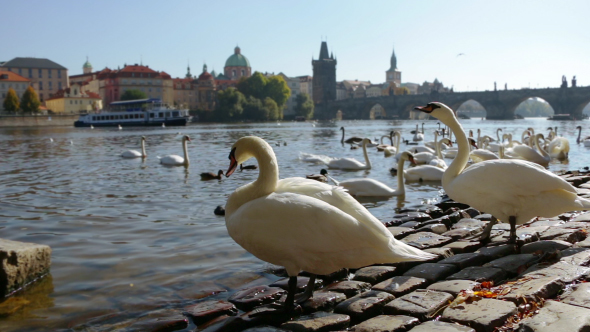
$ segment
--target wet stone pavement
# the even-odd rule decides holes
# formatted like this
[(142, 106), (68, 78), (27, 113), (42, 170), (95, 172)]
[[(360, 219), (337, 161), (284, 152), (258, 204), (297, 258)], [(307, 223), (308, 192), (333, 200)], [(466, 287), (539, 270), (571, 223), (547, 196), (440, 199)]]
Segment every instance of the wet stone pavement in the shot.
[[(126, 323), (120, 322), (112, 325), (114, 331), (185, 331), (192, 325), (195, 331), (212, 332), (238, 331), (259, 332), (304, 331), (314, 332), (333, 331), (378, 332), (439, 332), (546, 331), (551, 332), (590, 331), (590, 287), (586, 282), (590, 277), (590, 238), (586, 240), (590, 223), (590, 212), (569, 212), (553, 218), (536, 218), (518, 227), (517, 234), (522, 244), (520, 248), (505, 243), (509, 228), (505, 223), (495, 225), (489, 242), (484, 244), (475, 239), (465, 239), (482, 230), (494, 217), (464, 205), (447, 200), (439, 204), (415, 206), (400, 211), (389, 220), (382, 220), (396, 238), (410, 245), (438, 255), (435, 261), (375, 265), (356, 270), (340, 271), (329, 276), (319, 276), (313, 297), (302, 304), (299, 315), (292, 317), (277, 313), (270, 304), (282, 301), (286, 295), (286, 278), (270, 284), (242, 289), (223, 299), (204, 298), (184, 307), (154, 312)], [(568, 173), (561, 175), (577, 187), (590, 185), (590, 175)], [(298, 288), (302, 291), (309, 279), (303, 273), (298, 279)], [(270, 270), (278, 276), (286, 277), (282, 268), (273, 266)], [(587, 191), (580, 191), (581, 197), (590, 197)]]

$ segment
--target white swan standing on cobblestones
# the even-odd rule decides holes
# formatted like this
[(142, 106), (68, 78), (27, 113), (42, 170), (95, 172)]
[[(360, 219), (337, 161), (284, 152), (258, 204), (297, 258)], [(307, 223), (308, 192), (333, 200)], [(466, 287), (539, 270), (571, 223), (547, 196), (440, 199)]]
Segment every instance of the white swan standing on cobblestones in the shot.
[[(395, 239), (385, 226), (342, 188), (303, 178), (288, 178), (279, 181), (279, 170), (276, 157), (270, 145), (259, 137), (249, 136), (238, 139), (233, 146), (229, 156), (230, 164), (225, 176), (230, 176), (240, 164), (251, 158), (257, 158), (260, 172), (257, 180), (236, 189), (228, 198), (225, 217), (228, 234), (242, 247), (260, 259), (277, 265), (284, 266), (290, 278), (288, 296), (285, 302), (285, 309), (290, 310), (293, 306), (297, 277), (301, 270), (314, 274), (326, 275), (344, 268), (357, 268), (377, 263), (388, 263), (431, 259), (435, 256), (405, 244)], [(309, 288), (305, 295), (310, 295), (313, 288)]]
[[(502, 221), (509, 221), (511, 227), (509, 242), (516, 243), (516, 224), (521, 224), (536, 216), (547, 217), (553, 217), (561, 213), (569, 211), (590, 209), (590, 201), (577, 196), (575, 188), (562, 178), (550, 172), (541, 166), (524, 160), (507, 160), (503, 159), (482, 161), (465, 168), (469, 158), (469, 145), (465, 134), (453, 111), (448, 106), (434, 101), (426, 106), (416, 107), (416, 109), (428, 113), (438, 119), (450, 128), (455, 135), (459, 150), (457, 156), (445, 172), (442, 181), (443, 188), (450, 198), (458, 202), (467, 204), (478, 210), (490, 213)], [(489, 223), (484, 233), (483, 237), (489, 236), (492, 223)]]

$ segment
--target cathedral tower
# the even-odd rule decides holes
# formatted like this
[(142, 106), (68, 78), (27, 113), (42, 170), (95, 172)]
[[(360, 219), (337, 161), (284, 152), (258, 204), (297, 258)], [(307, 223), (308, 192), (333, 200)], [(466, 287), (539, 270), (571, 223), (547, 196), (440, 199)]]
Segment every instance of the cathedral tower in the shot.
[(386, 82), (395, 84), (395, 87), (400, 87), (401, 85), (401, 73), (402, 72), (397, 69), (397, 59), (395, 53), (393, 49), (390, 63), (390, 67), (391, 68), (386, 71)]
[(336, 100), (336, 66), (337, 62), (333, 55), (328, 55), (327, 42), (322, 42), (319, 57), (316, 61), (312, 59), (313, 73), (313, 99), (314, 105)]

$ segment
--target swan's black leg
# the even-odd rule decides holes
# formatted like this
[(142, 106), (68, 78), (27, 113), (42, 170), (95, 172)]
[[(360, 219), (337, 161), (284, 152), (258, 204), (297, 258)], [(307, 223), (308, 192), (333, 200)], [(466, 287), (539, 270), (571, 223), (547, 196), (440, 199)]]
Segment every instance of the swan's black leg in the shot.
[(288, 293), (286, 299), (284, 303), (284, 308), (285, 312), (290, 312), (292, 311), (294, 307), (294, 303), (295, 295), (297, 287), (297, 277), (295, 276), (291, 276), (290, 278), (289, 276), (288, 287)]
[(479, 238), (480, 242), (485, 243), (489, 242), (491, 234), (492, 227), (498, 222), (498, 220), (494, 218), (488, 223), (482, 232), (479, 232), (471, 236), (464, 238), (467, 240), (473, 240)]
[(493, 226), (497, 223), (497, 219), (493, 218), (486, 226), (481, 234), (480, 241), (480, 242), (485, 243), (489, 242)]
[(510, 229), (510, 236), (508, 242), (512, 244), (516, 244), (517, 237), (516, 236), (516, 218), (515, 216), (511, 216), (509, 217)]
[(301, 304), (307, 300), (312, 297), (315, 286), (316, 275), (315, 274), (311, 274), (309, 278), (309, 281), (307, 285), (303, 294), (298, 295), (295, 299), (296, 303)]

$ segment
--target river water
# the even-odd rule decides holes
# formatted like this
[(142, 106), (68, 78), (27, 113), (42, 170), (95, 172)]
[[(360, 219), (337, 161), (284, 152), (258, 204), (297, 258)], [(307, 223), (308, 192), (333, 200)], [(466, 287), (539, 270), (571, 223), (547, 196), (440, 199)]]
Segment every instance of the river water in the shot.
[[(209, 294), (222, 292), (215, 297), (225, 299), (234, 291), (248, 285), (266, 284), (278, 278), (266, 272), (266, 265), (239, 247), (227, 234), (224, 218), (214, 215), (215, 206), (224, 205), (229, 194), (237, 187), (252, 181), (258, 176), (258, 170), (244, 170), (222, 180), (201, 181), (199, 173), (228, 169), (230, 147), (239, 137), (256, 134), (271, 143), (277, 155), (281, 177), (301, 176), (318, 172), (323, 167), (299, 161), (299, 152), (363, 159), (361, 149), (353, 150), (340, 144), (340, 126), (346, 126), (346, 136), (378, 137), (400, 129), (404, 138), (411, 139), (417, 121), (345, 121), (312, 124), (295, 122), (238, 124), (193, 124), (180, 128), (151, 128), (97, 129), (65, 127), (43, 128), (0, 128), (0, 238), (48, 245), (53, 249), (51, 274), (16, 294), (0, 305), (0, 331), (99, 331), (104, 317), (114, 321), (162, 308), (179, 309)], [(573, 170), (590, 165), (589, 149), (575, 143), (577, 125), (581, 125), (585, 134), (590, 135), (590, 121), (559, 122), (538, 118), (511, 121), (460, 120), (466, 130), (480, 128), (483, 133), (494, 137), (497, 127), (519, 139), (523, 129), (529, 127), (546, 134), (548, 126), (558, 126), (558, 133), (570, 140), (571, 148), (569, 162), (551, 162), (549, 170)], [(406, 197), (363, 203), (378, 219), (388, 221), (396, 208), (433, 201), (439, 196), (440, 184), (406, 184)], [(372, 170), (348, 172), (334, 169), (330, 174), (338, 179), (368, 176), (396, 187), (396, 180), (388, 171), (394, 160), (371, 148), (368, 153), (373, 166)], [(178, 131), (193, 138), (188, 148), (191, 162), (190, 167), (164, 167), (158, 163), (157, 155), (182, 154)], [(139, 138), (146, 135), (148, 156), (145, 161), (119, 158), (119, 154), (128, 149), (139, 149)], [(425, 121), (426, 140), (433, 140), (432, 132), (438, 128), (436, 121)]]

